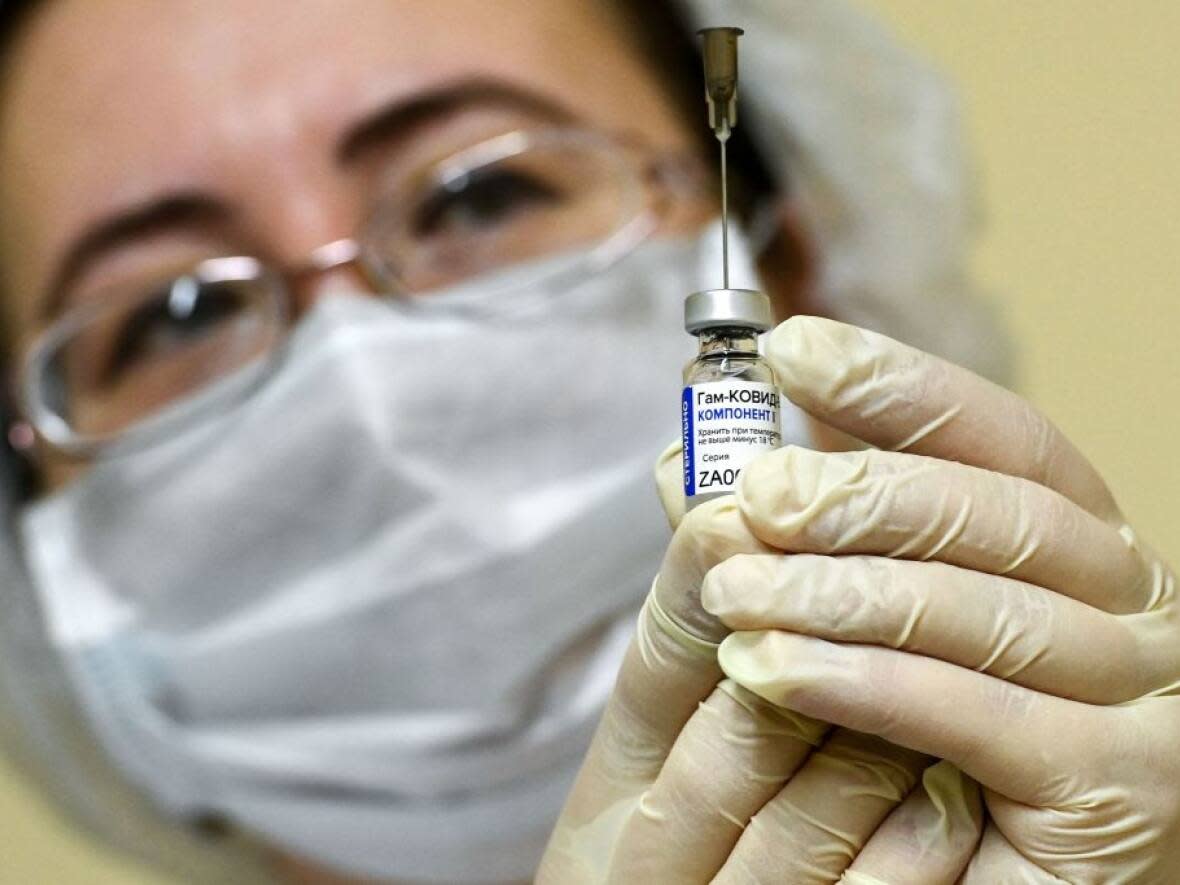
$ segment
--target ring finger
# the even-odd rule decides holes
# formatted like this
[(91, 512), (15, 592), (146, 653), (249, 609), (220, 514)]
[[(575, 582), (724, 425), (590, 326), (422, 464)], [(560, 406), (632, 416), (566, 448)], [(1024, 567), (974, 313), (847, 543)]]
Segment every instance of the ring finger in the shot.
[(884, 820), (907, 796), (930, 761), (928, 756), (890, 744), (878, 737), (838, 728), (821, 748), (811, 755), (801, 769), (752, 817), (714, 883), (789, 882), (795, 885), (831, 883), (837, 880)]

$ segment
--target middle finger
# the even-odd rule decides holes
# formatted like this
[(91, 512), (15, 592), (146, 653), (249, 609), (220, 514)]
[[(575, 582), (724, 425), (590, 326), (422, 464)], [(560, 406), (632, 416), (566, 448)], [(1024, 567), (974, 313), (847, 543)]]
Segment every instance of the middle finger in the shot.
[[(703, 606), (734, 631), (783, 630), (839, 642), (879, 645), (923, 655), (996, 676), (1036, 690), (1089, 703), (1113, 704), (1139, 697), (1180, 677), (1180, 651), (1173, 643), (1141, 642), (1124, 617), (1114, 616), (1057, 593), (1027, 583), (941, 563), (892, 560), (881, 557), (764, 554), (735, 556), (710, 570), (702, 591)], [(1095, 649), (1102, 649), (1104, 666), (1094, 667)], [(1140, 622), (1155, 615), (1134, 616)]]
[(872, 450), (838, 453), (823, 453), (790, 446), (760, 456), (743, 469), (737, 500), (751, 532), (765, 543), (795, 553), (870, 554), (902, 559), (939, 561), (997, 575), (1006, 575), (1048, 588), (1109, 612), (1122, 613), (1146, 610), (1159, 601), (1132, 535), (1115, 529), (1056, 492), (1027, 480), (929, 457)]

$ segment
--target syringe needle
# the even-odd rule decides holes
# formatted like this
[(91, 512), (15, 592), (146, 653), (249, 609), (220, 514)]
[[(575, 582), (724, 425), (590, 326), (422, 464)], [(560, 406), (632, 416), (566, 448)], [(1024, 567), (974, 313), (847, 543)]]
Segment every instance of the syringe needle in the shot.
[(723, 288), (728, 289), (730, 285), (729, 280), (728, 237), (728, 212), (727, 159), (727, 138), (720, 141), (721, 189), (722, 237)]
[(706, 28), (699, 32), (704, 41), (703, 52), (707, 103), (709, 111), (709, 121), (720, 144), (722, 233), (723, 287), (729, 289), (727, 143), (737, 120), (738, 53), (738, 37), (744, 33), (741, 28), (731, 27)]

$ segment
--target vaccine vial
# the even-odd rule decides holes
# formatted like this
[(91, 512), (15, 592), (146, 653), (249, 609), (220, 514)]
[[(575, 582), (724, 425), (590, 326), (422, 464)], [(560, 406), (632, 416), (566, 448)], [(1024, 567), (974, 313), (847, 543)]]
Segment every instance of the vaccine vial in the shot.
[(699, 354), (684, 370), (681, 410), (682, 424), (684, 491), (688, 508), (735, 490), (742, 467), (759, 454), (782, 446), (780, 394), (772, 367), (758, 353), (758, 336), (773, 326), (773, 316), (769, 300), (763, 293), (744, 289), (718, 289), (691, 294), (685, 302), (685, 328), (699, 339)]

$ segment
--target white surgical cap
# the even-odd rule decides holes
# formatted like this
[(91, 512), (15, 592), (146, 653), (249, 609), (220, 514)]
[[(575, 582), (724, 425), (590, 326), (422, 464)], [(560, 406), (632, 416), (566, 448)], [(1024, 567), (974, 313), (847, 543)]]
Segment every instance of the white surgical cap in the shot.
[[(818, 250), (821, 265), (817, 293), (825, 310), (840, 319), (876, 329), (1003, 381), (1008, 379), (1009, 349), (994, 317), (966, 277), (967, 257), (975, 216), (957, 105), (951, 91), (931, 69), (897, 45), (882, 26), (842, 0), (679, 0), (692, 26), (737, 25), (746, 29), (741, 45), (741, 126), (747, 126), (772, 172), (790, 183), (790, 196)], [(76, 707), (62, 665), (45, 640), (42, 618), (23, 572), (19, 551), (10, 543), (0, 558), (0, 730), (6, 745), (77, 820), (120, 847), (166, 865), (188, 882), (255, 882), (261, 868), (231, 840), (210, 845), (197, 834), (159, 816), (107, 761)], [(9, 493), (0, 495), (0, 515), (12, 526), (12, 483), (0, 476)]]
[(978, 218), (957, 100), (950, 86), (931, 67), (895, 42), (884, 26), (843, 0), (679, 0), (694, 27), (733, 25), (746, 30), (740, 41), (739, 127), (747, 127), (772, 172), (789, 184), (791, 200), (816, 248), (819, 261), (818, 297), (822, 308), (838, 319), (877, 330), (1003, 382), (1010, 381), (1011, 349), (992, 309), (967, 276), (969, 249)]

